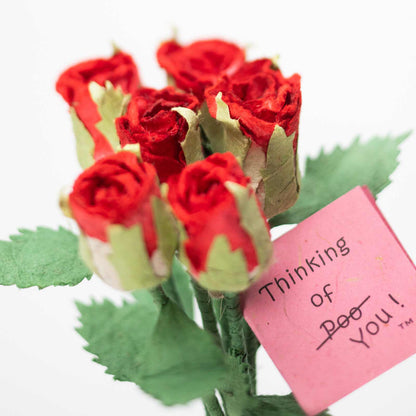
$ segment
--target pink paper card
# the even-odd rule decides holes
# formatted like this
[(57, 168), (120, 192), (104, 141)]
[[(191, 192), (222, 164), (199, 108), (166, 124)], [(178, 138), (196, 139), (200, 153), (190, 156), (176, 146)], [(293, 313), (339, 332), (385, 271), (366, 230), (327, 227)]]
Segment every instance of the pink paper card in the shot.
[(244, 317), (277, 367), (292, 389), (297, 400), (308, 415), (315, 415), (346, 395), (416, 352), (416, 269), (379, 210), (370, 192), (364, 187), (357, 187), (307, 219), (274, 242), (274, 264), (243, 296)]

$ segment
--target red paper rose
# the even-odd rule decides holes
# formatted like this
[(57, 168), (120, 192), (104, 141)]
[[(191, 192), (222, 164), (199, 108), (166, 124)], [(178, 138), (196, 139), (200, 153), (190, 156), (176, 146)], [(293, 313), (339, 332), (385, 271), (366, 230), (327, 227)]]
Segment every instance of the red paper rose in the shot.
[(294, 149), (296, 153), (297, 135), (301, 105), (300, 75), (295, 74), (289, 78), (285, 78), (279, 69), (275, 68), (270, 59), (262, 59), (253, 62), (245, 63), (232, 76), (224, 76), (214, 85), (206, 90), (205, 96), (211, 116), (215, 118), (217, 113), (216, 95), (222, 92), (222, 99), (228, 106), (231, 118), (239, 121), (241, 132), (267, 151), (268, 142), (277, 124), (284, 129), (288, 137), (295, 131)]
[[(254, 278), (255, 270), (264, 266), (268, 261), (268, 253), (270, 242), (267, 224), (252, 190), (249, 186), (250, 179), (246, 177), (234, 156), (229, 152), (221, 154), (213, 154), (204, 160), (187, 166), (178, 177), (173, 178), (169, 184), (168, 199), (174, 213), (184, 228), (186, 236), (180, 241), (191, 273), (203, 286), (213, 290), (244, 290)], [(220, 262), (225, 262), (226, 267), (234, 267), (234, 274), (241, 274), (238, 276), (230, 276), (228, 272), (221, 270)], [(237, 266), (233, 264), (232, 253), (238, 251), (242, 254)], [(259, 250), (264, 250), (266, 257), (264, 264), (260, 264)], [(256, 224), (256, 236), (251, 228), (251, 224)], [(257, 245), (259, 235), (262, 247)], [(242, 192), (242, 204), (238, 199)], [(211, 275), (213, 267), (215, 271), (213, 279)], [(218, 239), (226, 239), (225, 247), (223, 241)]]
[(140, 163), (135, 154), (128, 152), (120, 152), (101, 159), (81, 174), (76, 181), (72, 192), (69, 196), (69, 203), (74, 217), (83, 233), (88, 236), (106, 242), (108, 238), (107, 230), (110, 225), (119, 224), (128, 227), (138, 224), (142, 225), (144, 237), (149, 255), (156, 249), (157, 239), (153, 218), (151, 199), (155, 196), (160, 197), (156, 171), (152, 165), (145, 163)]
[(268, 58), (252, 62), (243, 64), (233, 75), (221, 77), (216, 84), (206, 90), (205, 94), (207, 105), (203, 107), (203, 114), (201, 124), (214, 152), (230, 151), (242, 161), (244, 172), (249, 176), (267, 218), (270, 218), (290, 208), (297, 200), (299, 193), (299, 174), (297, 166), (297, 147), (298, 131), (301, 102), (300, 77), (296, 74), (286, 79)]
[(117, 289), (130, 290), (155, 287), (170, 277), (173, 258), (178, 239), (176, 225), (173, 217), (160, 194), (155, 168), (150, 164), (140, 162), (135, 154), (123, 151), (98, 160), (79, 176), (68, 199), (71, 214), (78, 224), (82, 232), (80, 238), (80, 253), (88, 267), (102, 278), (106, 282)]
[(245, 56), (245, 51), (234, 44), (219, 40), (214, 39), (195, 42), (187, 46), (181, 46), (175, 41), (169, 41), (162, 44), (157, 51), (157, 58), (160, 65), (173, 79), (178, 87), (186, 91), (193, 92), (202, 103), (204, 97), (204, 90), (215, 82), (219, 76), (224, 74), (229, 75), (233, 74), (240, 66), (244, 62)]
[(168, 87), (161, 90), (157, 90), (149, 88), (140, 88), (132, 97), (125, 115), (116, 119), (116, 128), (122, 145), (139, 143), (143, 161), (151, 163), (155, 166), (161, 182), (165, 182), (171, 175), (179, 173), (186, 164), (184, 153), (181, 146), (188, 132), (188, 121), (172, 108), (184, 107), (194, 111), (198, 106), (198, 99), (191, 94), (179, 92), (173, 87)]
[(114, 87), (120, 87), (124, 93), (131, 93), (135, 91), (139, 84), (139, 78), (137, 68), (130, 55), (128, 55), (122, 52), (118, 52), (109, 59), (96, 59), (83, 62), (71, 67), (61, 74), (56, 84), (56, 89), (68, 104), (74, 108), (78, 117), (84, 124), (95, 142), (94, 158), (97, 159), (113, 152), (111, 145), (96, 127), (96, 123), (100, 121), (100, 117), (96, 105), (91, 98), (88, 86), (91, 82), (95, 82), (104, 87), (105, 81), (110, 81)]

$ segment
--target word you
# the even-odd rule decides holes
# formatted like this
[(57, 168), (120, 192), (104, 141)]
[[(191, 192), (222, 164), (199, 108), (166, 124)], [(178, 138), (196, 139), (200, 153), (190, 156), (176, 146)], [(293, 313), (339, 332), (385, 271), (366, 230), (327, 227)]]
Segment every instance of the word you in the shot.
[[(336, 321), (330, 320), (325, 320), (319, 327), (324, 330), (327, 336), (316, 349), (317, 350), (321, 349), (328, 341), (333, 339), (334, 335), (340, 330), (348, 327), (351, 321), (358, 321), (363, 317), (362, 308), (364, 304), (371, 298), (368, 296), (356, 307), (351, 308), (348, 315), (343, 314), (339, 315)], [(349, 341), (360, 344), (367, 348), (371, 348), (368, 342), (368, 336), (374, 336), (378, 334), (380, 330), (380, 324), (387, 325), (393, 317), (385, 308), (380, 308), (380, 312), (374, 314), (374, 319), (367, 322), (365, 326), (358, 328), (358, 338), (349, 338)], [(389, 296), (390, 300), (395, 304), (404, 307), (404, 305), (399, 303), (390, 293)]]
[(331, 246), (320, 251), (316, 250), (315, 255), (307, 257), (299, 266), (290, 269), (286, 269), (286, 277), (274, 277), (272, 281), (267, 283), (261, 287), (258, 292), (261, 295), (266, 294), (273, 303), (276, 299), (276, 291), (280, 291), (281, 295), (286, 293), (284, 292), (290, 290), (293, 285), (296, 285), (297, 282), (302, 281), (316, 271), (334, 261), (340, 256), (347, 256), (350, 252), (344, 237), (340, 237), (336, 243), (335, 248)]

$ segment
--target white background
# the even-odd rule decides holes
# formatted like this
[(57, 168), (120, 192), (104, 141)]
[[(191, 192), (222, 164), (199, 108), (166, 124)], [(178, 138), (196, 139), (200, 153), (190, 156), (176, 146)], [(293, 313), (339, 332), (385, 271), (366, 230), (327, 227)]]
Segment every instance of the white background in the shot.
[[(2, 2), (0, 13), (1, 62), (0, 67), (0, 174), (1, 194), (0, 239), (5, 239), (19, 227), (33, 228), (38, 225), (75, 227), (61, 215), (57, 206), (57, 196), (62, 186), (71, 184), (79, 172), (74, 149), (74, 142), (66, 105), (54, 91), (54, 82), (62, 70), (80, 60), (111, 54), (111, 40), (135, 56), (144, 84), (162, 88), (166, 77), (156, 64), (155, 53), (159, 42), (170, 37), (175, 27), (182, 42), (216, 36), (247, 45), (249, 59), (280, 54), (282, 70), (288, 75), (298, 71), (302, 76), (303, 102), (300, 138), (301, 162), (308, 155), (316, 155), (321, 147), (332, 149), (335, 144), (347, 145), (358, 133), (366, 140), (373, 135), (397, 134), (416, 128), (416, 13), (412, 1), (351, 1), (346, 2), (320, 1), (154, 1), (23, 1)], [(129, 383), (114, 382), (82, 347), (86, 344), (74, 330), (78, 315), (73, 300), (89, 301), (90, 297), (120, 299), (121, 295), (94, 278), (74, 288), (59, 288), (18, 290), (14, 287), (0, 287), (0, 416), (159, 415), (202, 415), (202, 408), (197, 401), (185, 407), (165, 408)], [(367, 415), (416, 415), (416, 358), (412, 357), (331, 407), (334, 416)], [(394, 183), (379, 197), (379, 205), (412, 258), (416, 259), (415, 204), (416, 143), (414, 135), (402, 146), (401, 165), (393, 175)], [(262, 394), (285, 393), (289, 391), (265, 353), (260, 351), (259, 389)]]

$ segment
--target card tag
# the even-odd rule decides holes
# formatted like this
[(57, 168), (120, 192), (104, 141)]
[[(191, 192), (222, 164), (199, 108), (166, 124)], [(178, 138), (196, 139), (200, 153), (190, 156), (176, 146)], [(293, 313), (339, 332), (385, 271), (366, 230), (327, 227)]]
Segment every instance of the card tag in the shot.
[(416, 352), (416, 269), (376, 205), (373, 197), (367, 187), (357, 187), (310, 217), (274, 242), (274, 264), (242, 297), (244, 317), (291, 388), (297, 400), (308, 415), (315, 415), (346, 395)]

